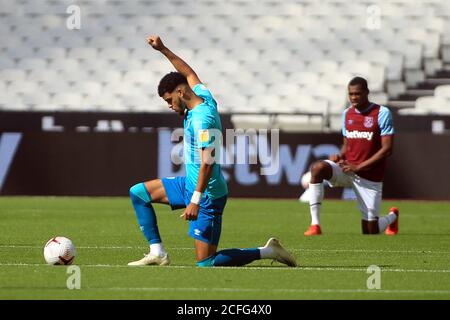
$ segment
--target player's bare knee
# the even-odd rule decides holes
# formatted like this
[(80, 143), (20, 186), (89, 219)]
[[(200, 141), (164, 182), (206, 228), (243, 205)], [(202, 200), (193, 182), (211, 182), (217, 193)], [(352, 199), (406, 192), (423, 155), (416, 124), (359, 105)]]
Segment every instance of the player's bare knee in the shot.
[(323, 180), (331, 177), (332, 173), (332, 169), (330, 165), (326, 162), (321, 160), (313, 163), (311, 167), (311, 183), (319, 183), (323, 181)]

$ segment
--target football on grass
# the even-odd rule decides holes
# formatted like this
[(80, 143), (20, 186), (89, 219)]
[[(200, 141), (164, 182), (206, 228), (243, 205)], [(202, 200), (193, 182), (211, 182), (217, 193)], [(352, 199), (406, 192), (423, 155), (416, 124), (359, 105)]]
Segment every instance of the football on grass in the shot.
[(44, 257), (48, 265), (69, 265), (73, 263), (76, 253), (75, 247), (70, 239), (61, 236), (57, 236), (47, 241), (44, 248)]

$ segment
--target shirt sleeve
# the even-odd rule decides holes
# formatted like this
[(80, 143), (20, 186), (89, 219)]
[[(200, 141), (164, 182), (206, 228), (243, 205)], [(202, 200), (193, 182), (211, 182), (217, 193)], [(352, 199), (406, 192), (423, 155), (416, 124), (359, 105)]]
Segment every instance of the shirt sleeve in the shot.
[(202, 117), (193, 121), (193, 127), (195, 143), (197, 148), (205, 148), (215, 146), (216, 138), (220, 131), (215, 128), (213, 117), (205, 113)]
[(344, 110), (342, 117), (342, 134), (345, 138), (346, 136), (346, 130), (345, 126), (346, 114), (348, 110), (347, 108), (346, 110)]
[(209, 90), (204, 84), (200, 83), (196, 85), (195, 85), (192, 90), (198, 96), (202, 98), (208, 102), (208, 104), (213, 104), (216, 108), (217, 104), (213, 97), (211, 92)]
[(394, 129), (392, 115), (389, 109), (383, 106), (381, 106), (378, 116), (378, 122), (380, 130), (380, 134), (381, 136), (388, 135), (393, 135), (394, 133)]

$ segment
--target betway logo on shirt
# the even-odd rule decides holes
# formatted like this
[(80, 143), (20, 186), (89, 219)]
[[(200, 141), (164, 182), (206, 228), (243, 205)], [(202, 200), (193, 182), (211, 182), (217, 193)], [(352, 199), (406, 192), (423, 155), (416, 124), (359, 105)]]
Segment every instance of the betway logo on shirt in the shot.
[(373, 132), (369, 132), (363, 131), (354, 130), (352, 131), (346, 130), (346, 138), (353, 138), (366, 139), (370, 142), (373, 136)]

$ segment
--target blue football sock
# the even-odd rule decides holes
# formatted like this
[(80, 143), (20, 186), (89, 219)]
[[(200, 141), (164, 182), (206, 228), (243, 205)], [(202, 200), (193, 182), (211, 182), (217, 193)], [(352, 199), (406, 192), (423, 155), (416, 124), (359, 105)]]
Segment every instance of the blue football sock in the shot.
[(143, 233), (149, 244), (162, 243), (157, 224), (157, 220), (155, 212), (151, 204), (151, 198), (145, 187), (144, 183), (140, 183), (135, 185), (130, 188), (130, 196), (137, 218), (140, 228)]
[(261, 258), (260, 254), (260, 250), (256, 248), (250, 249), (225, 249), (218, 252), (213, 256), (207, 258), (197, 263), (198, 266), (242, 266), (250, 263)]

